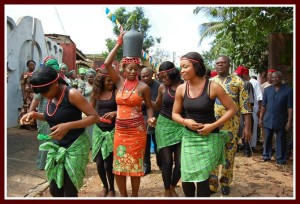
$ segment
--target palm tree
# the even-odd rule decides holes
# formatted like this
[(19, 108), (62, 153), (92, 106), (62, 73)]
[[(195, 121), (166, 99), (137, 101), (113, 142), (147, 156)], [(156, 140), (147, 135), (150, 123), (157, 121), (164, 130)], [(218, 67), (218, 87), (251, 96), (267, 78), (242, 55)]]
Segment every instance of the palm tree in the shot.
[(224, 21), (225, 20), (227, 19), (226, 15), (224, 12), (224, 8), (222, 7), (196, 7), (193, 12), (196, 16), (199, 12), (203, 12), (201, 13), (206, 16), (210, 19), (212, 19), (212, 21), (211, 22), (207, 22), (199, 25), (199, 28), (200, 40), (198, 44), (200, 46), (204, 38), (207, 38), (217, 34), (218, 33), (223, 30), (224, 30), (225, 26)]

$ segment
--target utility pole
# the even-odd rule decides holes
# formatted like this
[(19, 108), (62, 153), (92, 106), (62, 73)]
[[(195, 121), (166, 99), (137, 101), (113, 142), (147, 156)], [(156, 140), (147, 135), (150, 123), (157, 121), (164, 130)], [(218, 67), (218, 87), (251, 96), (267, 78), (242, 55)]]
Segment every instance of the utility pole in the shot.
[(175, 65), (176, 52), (173, 51), (173, 62)]

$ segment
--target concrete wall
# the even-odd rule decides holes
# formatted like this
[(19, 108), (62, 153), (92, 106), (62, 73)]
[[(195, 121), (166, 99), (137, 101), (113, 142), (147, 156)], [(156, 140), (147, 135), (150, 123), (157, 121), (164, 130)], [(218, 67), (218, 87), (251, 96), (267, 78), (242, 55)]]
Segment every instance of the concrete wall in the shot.
[(6, 42), (7, 41), (6, 51), (7, 67), (9, 78), (7, 84), (7, 94), (6, 98), (7, 102), (7, 128), (14, 127), (18, 126), (17, 120), (18, 118), (19, 112), (23, 104), (22, 94), (20, 84), (20, 77), (23, 72), (27, 70), (26, 62), (32, 58), (36, 63), (36, 67), (35, 71), (38, 70), (39, 66), (43, 61), (46, 56), (51, 55), (55, 57), (61, 63), (62, 59), (63, 51), (62, 47), (50, 39), (45, 37), (41, 21), (35, 18), (28, 16), (26, 16), (21, 18), (15, 23), (13, 19), (7, 16), (6, 26), (7, 30)]

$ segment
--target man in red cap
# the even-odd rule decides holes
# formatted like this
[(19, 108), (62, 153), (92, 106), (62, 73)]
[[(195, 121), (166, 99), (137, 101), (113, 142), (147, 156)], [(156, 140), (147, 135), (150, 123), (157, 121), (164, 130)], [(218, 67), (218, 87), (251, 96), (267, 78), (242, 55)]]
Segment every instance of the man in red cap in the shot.
[(244, 66), (241, 65), (237, 67), (235, 71), (236, 74), (241, 77), (243, 73), (244, 69)]
[[(247, 90), (249, 97), (249, 104), (250, 102), (252, 109), (254, 105), (254, 89), (251, 83), (247, 81), (243, 78), (244, 73), (247, 73), (248, 68), (247, 70), (244, 66), (241, 65), (237, 67), (233, 74), (235, 74), (237, 75), (243, 80), (244, 84), (244, 89)], [(250, 140), (246, 142), (243, 134), (244, 132), (244, 127), (245, 127), (244, 123), (244, 119), (243, 114), (240, 118), (240, 123), (238, 135), (242, 140), (242, 146), (241, 148), (239, 143), (238, 148), (239, 149), (243, 149), (244, 155), (247, 157), (251, 157)], [(251, 120), (253, 124), (253, 117), (251, 117)]]
[(258, 136), (257, 132), (258, 124), (258, 120), (259, 112), (261, 108), (262, 98), (262, 94), (260, 86), (258, 81), (254, 79), (252, 79), (249, 75), (249, 69), (248, 69), (245, 67), (239, 66), (241, 67), (240, 70), (237, 69), (240, 73), (241, 78), (246, 82), (251, 83), (254, 91), (254, 93), (253, 110), (252, 114), (253, 122), (253, 128), (250, 144), (250, 148), (256, 148)]

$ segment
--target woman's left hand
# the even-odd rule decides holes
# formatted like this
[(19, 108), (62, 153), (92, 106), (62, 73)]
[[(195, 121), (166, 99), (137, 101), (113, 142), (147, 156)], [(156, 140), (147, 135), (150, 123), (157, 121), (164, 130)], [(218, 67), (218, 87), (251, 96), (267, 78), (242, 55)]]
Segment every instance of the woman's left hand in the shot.
[(147, 122), (149, 126), (154, 127), (156, 126), (156, 122), (157, 122), (155, 117), (151, 117), (153, 118), (148, 118)]
[(205, 136), (209, 134), (213, 129), (212, 125), (210, 124), (201, 124), (197, 130), (197, 132), (201, 135), (205, 135)]
[(60, 140), (66, 135), (69, 130), (68, 124), (64, 123), (60, 123), (62, 124), (59, 124), (55, 126), (54, 125), (51, 129), (52, 132), (48, 135), (53, 139), (58, 140)]

